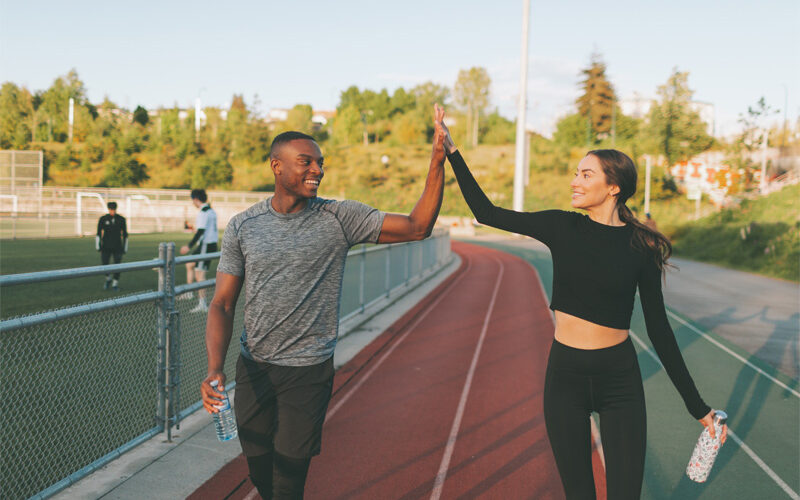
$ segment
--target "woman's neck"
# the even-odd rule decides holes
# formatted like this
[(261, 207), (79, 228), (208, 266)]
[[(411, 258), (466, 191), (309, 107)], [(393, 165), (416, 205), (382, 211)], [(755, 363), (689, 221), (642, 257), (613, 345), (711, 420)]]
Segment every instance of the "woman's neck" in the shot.
[(625, 224), (620, 218), (615, 199), (614, 198), (610, 198), (601, 205), (588, 208), (586, 210), (590, 219), (601, 224), (612, 226), (624, 226)]

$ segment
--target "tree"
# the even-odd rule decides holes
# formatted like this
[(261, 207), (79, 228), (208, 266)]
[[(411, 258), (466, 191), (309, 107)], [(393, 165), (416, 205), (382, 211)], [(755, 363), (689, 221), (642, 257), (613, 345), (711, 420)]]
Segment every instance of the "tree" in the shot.
[(503, 117), (497, 110), (490, 114), (484, 122), (484, 126), (482, 129), (482, 142), (486, 144), (509, 144), (514, 143), (516, 135), (516, 127), (514, 122)]
[(553, 141), (560, 145), (570, 147), (580, 147), (587, 144), (589, 138), (587, 135), (587, 119), (578, 113), (573, 113), (562, 118), (557, 122), (555, 131), (553, 135)]
[(686, 160), (713, 146), (714, 140), (706, 131), (706, 125), (697, 113), (691, 109), (691, 99), (694, 92), (688, 88), (688, 72), (680, 72), (675, 68), (665, 84), (659, 87), (657, 92), (660, 100), (652, 103), (648, 118), (647, 134), (654, 143), (651, 148), (664, 156), (670, 166), (678, 161)]
[(313, 121), (312, 123), (313, 111), (312, 106), (307, 104), (298, 104), (289, 110), (287, 117), (283, 125), (286, 130), (290, 130), (302, 132), (310, 135), (313, 131)]
[(591, 143), (608, 136), (611, 131), (612, 125), (612, 116), (616, 100), (615, 94), (612, 85), (605, 76), (606, 66), (602, 60), (600, 54), (595, 52), (591, 56), (589, 67), (581, 71), (583, 78), (581, 82), (582, 93), (576, 100), (578, 112), (589, 124)]
[(0, 148), (10, 148), (21, 149), (30, 141), (30, 132), (26, 123), (28, 115), (32, 114), (30, 93), (25, 88), (21, 88), (10, 82), (5, 82), (0, 89)]
[(149, 116), (147, 110), (139, 104), (134, 111), (132, 121), (133, 123), (137, 123), (144, 127), (148, 124), (149, 120)]
[(467, 119), (468, 142), (475, 148), (478, 143), (478, 136), (480, 115), (488, 105), (489, 89), (491, 81), (487, 71), (483, 68), (479, 67), (473, 67), (468, 70), (460, 70), (454, 88), (454, 95), (457, 103), (466, 111)]
[(137, 185), (148, 178), (147, 170), (147, 166), (134, 158), (123, 151), (118, 151), (112, 155), (105, 168), (105, 174), (103, 180), (103, 185), (107, 186), (118, 187)]
[(756, 104), (748, 107), (747, 113), (740, 114), (738, 121), (742, 127), (742, 131), (731, 144), (728, 151), (728, 161), (737, 169), (745, 169), (744, 181), (751, 181), (754, 177), (754, 173), (759, 167), (753, 158), (758, 150), (763, 147), (763, 143), (767, 138), (769, 117), (779, 112), (766, 103), (765, 98), (761, 97)]
[(350, 105), (338, 108), (337, 114), (332, 123), (332, 138), (336, 143), (345, 145), (356, 144), (361, 140), (363, 128), (361, 120), (361, 114), (355, 105)]

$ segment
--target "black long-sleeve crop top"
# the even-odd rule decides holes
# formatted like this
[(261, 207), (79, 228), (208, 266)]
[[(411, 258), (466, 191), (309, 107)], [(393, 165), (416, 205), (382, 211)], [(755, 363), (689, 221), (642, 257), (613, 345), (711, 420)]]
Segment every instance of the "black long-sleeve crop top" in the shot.
[(661, 286), (661, 274), (652, 257), (634, 248), (631, 244), (633, 229), (630, 224), (623, 226), (610, 226), (593, 221), (586, 215), (558, 210), (548, 210), (536, 212), (518, 212), (494, 206), (478, 185), (460, 154), (457, 150), (448, 156), (464, 198), (479, 223), (532, 237), (547, 245), (551, 251), (553, 263), (553, 292), (550, 308), (581, 318), (596, 324), (617, 329), (629, 330), (637, 285), (639, 290), (648, 335), (672, 382), (681, 395), (690, 414), (698, 420), (711, 410), (700, 396), (686, 366), (666, 315)]

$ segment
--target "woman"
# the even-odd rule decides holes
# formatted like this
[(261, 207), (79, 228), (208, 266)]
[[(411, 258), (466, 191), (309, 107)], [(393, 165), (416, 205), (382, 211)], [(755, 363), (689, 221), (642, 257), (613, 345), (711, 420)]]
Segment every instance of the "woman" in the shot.
[[(464, 197), (477, 220), (483, 224), (532, 237), (546, 244), (551, 250), (554, 268), (552, 306), (556, 321), (555, 336), (549, 356), (544, 393), (544, 413), (547, 432), (565, 491), (568, 499), (595, 499), (591, 460), (590, 412), (598, 412), (605, 460), (608, 499), (639, 499), (643, 477), (646, 442), (646, 418), (644, 393), (636, 353), (628, 334), (636, 289), (638, 285), (649, 337), (670, 378), (682, 397), (690, 414), (713, 433), (713, 410), (702, 400), (686, 367), (666, 316), (660, 280), (672, 247), (666, 237), (640, 223), (624, 203), (635, 192), (637, 175), (634, 164), (628, 156), (616, 150), (592, 150), (580, 161), (572, 184), (572, 207), (586, 211), (588, 215), (556, 210), (517, 212), (494, 206), (482, 191), (447, 132), (444, 145)], [(723, 427), (721, 441), (726, 439), (727, 427)]]

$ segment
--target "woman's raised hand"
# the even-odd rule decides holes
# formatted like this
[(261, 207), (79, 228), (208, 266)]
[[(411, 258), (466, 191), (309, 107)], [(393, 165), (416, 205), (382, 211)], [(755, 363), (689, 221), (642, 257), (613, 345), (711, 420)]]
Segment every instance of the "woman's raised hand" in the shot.
[(443, 163), (445, 156), (445, 139), (448, 134), (443, 122), (444, 116), (444, 108), (439, 106), (438, 104), (434, 104), (434, 131), (433, 144), (432, 159)]
[[(444, 140), (443, 145), (447, 153), (454, 153), (457, 149), (447, 127), (444, 123), (444, 110), (445, 109), (435, 104), (436, 116), (437, 128), (440, 127), (444, 134)], [(441, 110), (441, 115), (437, 114)]]

